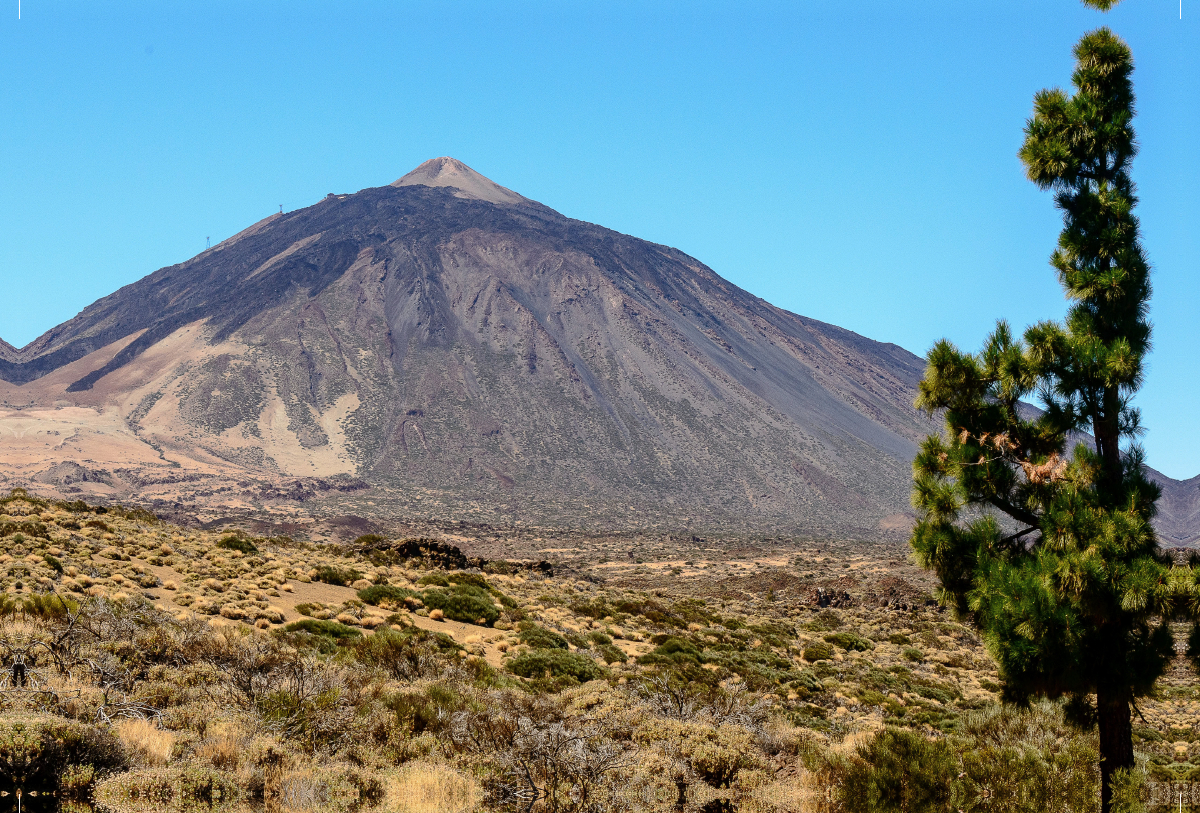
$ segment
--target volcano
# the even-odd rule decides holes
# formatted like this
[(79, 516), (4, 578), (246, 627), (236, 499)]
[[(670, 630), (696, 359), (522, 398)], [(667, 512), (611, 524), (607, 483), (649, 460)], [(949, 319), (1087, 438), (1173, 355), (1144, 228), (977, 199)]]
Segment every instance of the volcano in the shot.
[[(98, 301), (20, 350), (0, 342), (0, 475), (7, 485), (31, 484), (45, 490), (186, 506), (206, 511), (282, 509), (304, 499), (355, 508), (344, 513), (604, 528), (718, 529), (858, 538), (901, 537), (909, 525), (910, 462), (921, 437), (938, 427), (911, 405), (925, 363), (907, 350), (782, 310), (738, 288), (683, 252), (570, 218), (493, 182), (453, 158), (437, 158), (386, 186), (332, 195), (305, 209), (270, 216), (186, 262), (162, 269)], [(1197, 506), (1184, 497), (1160, 525), (1189, 539)]]

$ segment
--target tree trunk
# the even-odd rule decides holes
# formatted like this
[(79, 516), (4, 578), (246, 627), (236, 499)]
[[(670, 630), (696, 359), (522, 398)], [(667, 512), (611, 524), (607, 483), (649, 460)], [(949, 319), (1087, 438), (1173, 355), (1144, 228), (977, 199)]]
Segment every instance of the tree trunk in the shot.
[(1130, 700), (1127, 692), (1099, 690), (1097, 697), (1102, 785), (1101, 802), (1101, 813), (1110, 813), (1112, 802), (1111, 778), (1115, 771), (1124, 768), (1132, 768), (1135, 764), (1133, 751)]

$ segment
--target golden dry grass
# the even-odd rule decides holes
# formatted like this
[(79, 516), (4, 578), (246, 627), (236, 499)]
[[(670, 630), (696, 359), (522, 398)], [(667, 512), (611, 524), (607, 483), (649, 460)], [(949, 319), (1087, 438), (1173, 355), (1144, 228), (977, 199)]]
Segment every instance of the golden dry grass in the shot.
[(759, 809), (766, 813), (812, 813), (825, 808), (824, 803), (828, 801), (828, 787), (812, 774), (805, 771), (798, 776), (775, 780), (753, 791), (749, 799), (744, 801), (739, 809), (744, 810), (748, 813), (758, 813)]
[(170, 760), (175, 742), (176, 735), (172, 732), (158, 728), (153, 722), (143, 719), (122, 720), (117, 727), (117, 734), (127, 753), (133, 754), (136, 760), (148, 766), (165, 766)]
[(389, 806), (396, 813), (464, 813), (475, 810), (481, 802), (480, 788), (471, 778), (445, 765), (418, 761), (409, 764), (386, 780), (386, 790)]
[(230, 771), (236, 770), (239, 764), (242, 750), (245, 744), (243, 738), (234, 734), (220, 734), (206, 740), (197, 748), (196, 753), (197, 758), (211, 765), (219, 770)]

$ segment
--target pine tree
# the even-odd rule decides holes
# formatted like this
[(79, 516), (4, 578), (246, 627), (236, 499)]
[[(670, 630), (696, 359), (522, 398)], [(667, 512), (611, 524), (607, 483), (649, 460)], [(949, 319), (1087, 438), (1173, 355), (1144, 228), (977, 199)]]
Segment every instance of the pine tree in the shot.
[[(1071, 304), (1064, 321), (1039, 323), (1017, 338), (1002, 320), (978, 355), (961, 352), (944, 339), (931, 349), (916, 405), (929, 412), (944, 411), (948, 434), (926, 438), (914, 463), (914, 502), (921, 515), (910, 540), (920, 562), (940, 576), (943, 601), (977, 624), (1000, 668), (1005, 702), (1025, 703), (1034, 697), (1066, 698), (1067, 711), (1076, 723), (1099, 726), (1103, 811), (1110, 810), (1112, 772), (1133, 766), (1131, 704), (1150, 691), (1174, 653), (1169, 618), (1173, 592), (1169, 561), (1160, 550), (1151, 523), (1159, 490), (1144, 474), (1138, 411), (1130, 403), (1142, 380), (1144, 356), (1149, 349), (1149, 267), (1140, 244), (1130, 163), (1136, 152), (1131, 51), (1110, 29), (1087, 33), (1075, 47), (1074, 94), (1049, 89), (1038, 93), (1019, 155), (1032, 182), (1054, 193), (1065, 223), (1051, 262)], [(1042, 412), (1021, 403), (1035, 394), (1046, 407)]]

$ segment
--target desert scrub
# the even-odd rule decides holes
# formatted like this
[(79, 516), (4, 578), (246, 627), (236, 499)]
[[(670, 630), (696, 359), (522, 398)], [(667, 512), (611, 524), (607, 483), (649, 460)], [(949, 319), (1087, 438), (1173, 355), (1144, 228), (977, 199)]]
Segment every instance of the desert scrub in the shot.
[(567, 678), (580, 683), (598, 679), (604, 675), (605, 670), (588, 656), (575, 652), (571, 652), (560, 649), (539, 649), (524, 652), (516, 656), (506, 664), (508, 671), (521, 677), (530, 678)]
[(861, 744), (850, 760), (832, 762), (840, 799), (848, 813), (884, 810), (937, 810), (970, 809), (982, 806), (998, 813), (1019, 813), (1035, 810), (1094, 811), (1099, 793), (1097, 738), (1094, 732), (1083, 733), (1067, 724), (1058, 705), (1045, 700), (1025, 710), (997, 706), (964, 715), (960, 733), (932, 741), (924, 733), (886, 728)]
[(317, 636), (322, 636), (334, 639), (340, 639), (357, 638), (362, 636), (362, 632), (357, 629), (335, 621), (312, 618), (305, 618), (288, 624), (283, 628), (289, 632), (302, 632)]
[(816, 643), (804, 648), (802, 655), (804, 659), (810, 662), (814, 662), (828, 660), (833, 657), (833, 651), (831, 647), (824, 643)]
[(409, 627), (402, 630), (383, 629), (370, 636), (363, 637), (353, 644), (351, 650), (354, 656), (360, 663), (382, 669), (395, 679), (408, 682), (419, 679), (435, 677), (443, 671), (449, 658), (455, 657), (463, 647), (444, 633), (428, 632), (415, 627)]
[(230, 535), (221, 539), (216, 543), (216, 547), (223, 549), (237, 551), (244, 554), (251, 554), (258, 553), (259, 548), (250, 540), (242, 537)]
[(704, 653), (696, 644), (686, 639), (674, 636), (656, 636), (651, 640), (659, 645), (650, 653), (639, 658), (639, 663), (643, 665), (654, 665), (687, 662), (700, 663), (705, 661)]
[(592, 632), (587, 635), (588, 640), (594, 644), (600, 646), (608, 646), (613, 644), (613, 639), (607, 634), (602, 631), (597, 630)]
[(626, 663), (629, 657), (620, 649), (614, 645), (610, 644), (601, 644), (596, 647), (596, 650), (606, 664), (610, 665), (614, 663)]
[(382, 607), (388, 609), (396, 609), (402, 607), (405, 599), (417, 596), (414, 591), (392, 585), (371, 585), (373, 586), (359, 590), (357, 594), (358, 599), (366, 604)]
[(461, 622), (489, 626), (495, 623), (500, 617), (499, 611), (492, 602), (490, 595), (486, 589), (467, 583), (457, 583), (448, 589), (432, 588), (426, 590), (420, 595), (424, 605), (431, 610), (441, 610), (447, 618)]
[(740, 772), (766, 769), (767, 763), (756, 745), (753, 733), (744, 727), (732, 724), (714, 724), (707, 720), (681, 720), (647, 716), (635, 729), (634, 741), (646, 749), (661, 749), (681, 760), (698, 779), (715, 788), (729, 788), (736, 780)]
[(839, 632), (824, 636), (825, 641), (844, 650), (865, 652), (874, 648), (874, 644), (869, 639), (850, 632)]
[(327, 565), (321, 565), (313, 570), (310, 574), (312, 580), (336, 586), (345, 586), (363, 578), (363, 573), (356, 569), (339, 567)]
[(564, 637), (552, 631), (536, 625), (531, 625), (521, 631), (519, 635), (519, 641), (534, 649), (555, 649), (568, 650), (568, 641)]

